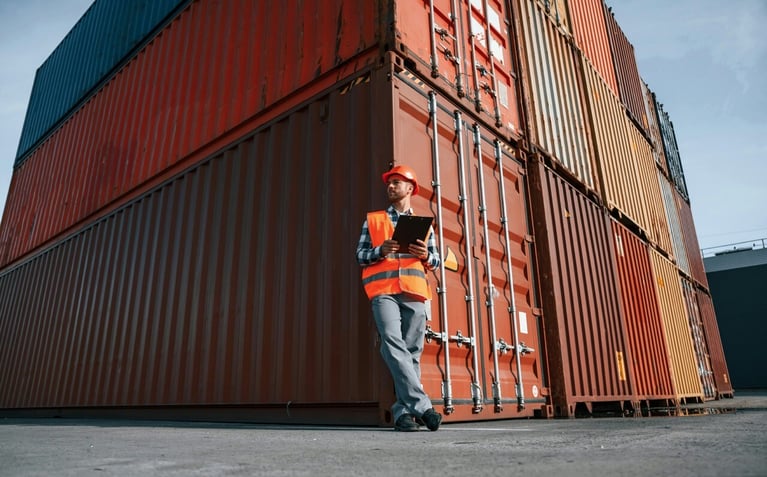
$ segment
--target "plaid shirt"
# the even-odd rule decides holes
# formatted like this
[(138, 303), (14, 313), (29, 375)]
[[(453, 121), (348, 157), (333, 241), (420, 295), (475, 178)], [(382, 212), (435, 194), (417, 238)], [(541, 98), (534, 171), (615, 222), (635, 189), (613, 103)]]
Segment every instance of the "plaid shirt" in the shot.
[[(363, 224), (361, 233), (356, 252), (357, 261), (362, 267), (378, 262), (383, 258), (381, 254), (381, 246), (373, 247), (367, 221), (366, 219)], [(427, 270), (434, 270), (440, 265), (441, 261), (437, 248), (435, 236), (433, 228), (427, 240), (428, 258), (422, 262)], [(395, 228), (398, 220), (399, 213), (391, 204), (386, 210)], [(412, 208), (404, 214), (412, 215)], [(394, 254), (397, 255), (410, 255), (408, 254)]]

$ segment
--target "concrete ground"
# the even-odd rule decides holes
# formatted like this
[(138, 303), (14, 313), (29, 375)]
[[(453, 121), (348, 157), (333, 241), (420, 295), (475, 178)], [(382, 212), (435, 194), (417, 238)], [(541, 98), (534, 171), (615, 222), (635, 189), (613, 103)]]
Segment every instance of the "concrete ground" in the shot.
[(66, 419), (0, 419), (0, 476), (129, 476), (164, 475), (175, 476), (210, 475), (331, 476), (374, 475), (483, 476), (487, 475), (564, 476), (767, 476), (767, 392), (736, 392), (736, 397), (692, 407), (690, 415), (679, 417), (605, 418), (494, 421), (443, 425), (439, 432), (399, 433), (375, 427), (308, 427), (242, 424)]

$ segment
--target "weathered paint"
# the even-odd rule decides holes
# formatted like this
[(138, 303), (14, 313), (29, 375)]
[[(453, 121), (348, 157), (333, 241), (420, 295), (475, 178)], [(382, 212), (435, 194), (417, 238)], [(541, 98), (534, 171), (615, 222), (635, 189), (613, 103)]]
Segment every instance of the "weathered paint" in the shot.
[(692, 212), (691, 205), (680, 194), (678, 190), (674, 190), (672, 194), (674, 197), (680, 224), (682, 240), (686, 254), (687, 263), (689, 274), (693, 280), (701, 286), (707, 289), (708, 285), (702, 255), (700, 248)]
[(581, 182), (591, 189), (596, 188), (592, 170), (592, 154), (585, 112), (579, 54), (568, 38), (544, 11), (536, 0), (520, 0), (518, 4), (520, 12), (517, 18), (523, 71), (523, 82), (526, 95), (523, 99), (529, 130), (529, 141), (546, 154), (554, 158)]
[(688, 321), (695, 353), (695, 362), (705, 399), (712, 399), (716, 397), (717, 393), (712, 370), (710, 356), (704, 333), (704, 326), (699, 308), (695, 286), (688, 280), (683, 277), (680, 280), (687, 310)]
[(696, 295), (701, 318), (712, 370), (717, 393), (717, 397), (733, 397), (733, 386), (731, 381), (721, 337), (713, 301), (711, 295), (700, 288), (696, 288)]
[(632, 361), (621, 308), (610, 221), (605, 209), (597, 205), (542, 163), (534, 161), (529, 167), (531, 199), (539, 277), (551, 388), (551, 396), (554, 414), (560, 416), (575, 416), (586, 410), (608, 409), (613, 412), (622, 412), (631, 409), (637, 398), (633, 388)]
[(689, 198), (679, 150), (673, 124), (668, 113), (663, 109), (663, 105), (656, 99), (655, 103), (659, 127), (663, 143), (663, 149), (667, 164), (667, 172), (673, 184), (687, 201)]
[(655, 93), (651, 91), (648, 85), (642, 80), (642, 86), (643, 96), (645, 103), (645, 110), (648, 122), (647, 132), (652, 148), (653, 156), (655, 160), (657, 167), (661, 169), (665, 175), (668, 175), (668, 167), (664, 151), (663, 140), (660, 130), (659, 122), (657, 114), (656, 101)]

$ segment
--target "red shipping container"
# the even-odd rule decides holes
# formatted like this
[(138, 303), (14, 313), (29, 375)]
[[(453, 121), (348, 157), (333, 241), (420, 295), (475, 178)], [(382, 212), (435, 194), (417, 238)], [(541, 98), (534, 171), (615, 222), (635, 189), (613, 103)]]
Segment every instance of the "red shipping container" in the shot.
[(454, 98), (463, 109), (474, 110), (479, 120), (507, 139), (521, 135), (514, 57), (506, 3), (493, 0), (450, 2), (402, 2), (363, 2), (347, 0), (316, 0), (293, 5), (281, 2), (278, 9), (269, 2), (199, 0), (190, 5), (39, 146), (15, 172), (6, 204), (0, 236), (0, 267), (104, 214), (163, 180), (208, 156), (255, 127), (281, 115), (316, 93), (373, 64), (382, 63), (384, 51), (395, 50), (405, 57), (409, 67), (434, 83), (441, 93)]
[[(393, 388), (379, 356), (369, 302), (364, 294), (354, 252), (365, 213), (387, 205), (381, 175), (393, 163), (409, 163), (419, 175), (422, 190), (413, 202), (417, 213), (434, 214), (440, 247), (457, 255), (457, 271), (441, 269), (430, 277), (435, 293), (431, 330), (421, 364), (424, 386), (448, 420), (530, 417), (544, 412), (546, 403), (539, 315), (534, 304), (525, 182), (519, 152), (444, 97), (435, 94), (407, 70), (402, 59), (392, 56), (391, 61), (328, 89), (264, 125), (258, 125), (238, 140), (82, 229), (0, 274), (0, 315), (8, 318), (0, 329), (0, 361), (11, 364), (0, 369), (0, 409), (64, 415), (114, 414), (167, 418), (242, 419), (269, 422), (356, 424), (392, 424), (388, 409), (394, 399)], [(482, 203), (487, 213), (475, 212)]]
[(613, 220), (612, 224), (617, 268), (619, 277), (622, 307), (626, 323), (626, 330), (629, 341), (633, 378), (642, 413), (649, 414), (653, 409), (673, 406), (674, 392), (669, 359), (653, 276), (649, 253), (649, 245), (641, 240), (624, 226)]
[(608, 412), (616, 414), (636, 412), (637, 397), (634, 390), (630, 349), (620, 305), (619, 288), (609, 218), (605, 209), (600, 207), (538, 160), (533, 160), (529, 167), (529, 175), (537, 262), (540, 280), (541, 296), (553, 411), (554, 415), (571, 417), (585, 413)]
[(577, 45), (583, 52), (600, 76), (610, 88), (614, 95), (619, 96), (619, 92), (612, 53), (606, 27), (604, 12), (605, 6), (603, 0), (568, 0), (569, 13), (572, 20), (573, 34)]
[(695, 291), (701, 319), (703, 324), (703, 330), (710, 359), (717, 394), (717, 398), (732, 398), (734, 395), (732, 384), (730, 380), (729, 374), (713, 301), (711, 295), (697, 287)]

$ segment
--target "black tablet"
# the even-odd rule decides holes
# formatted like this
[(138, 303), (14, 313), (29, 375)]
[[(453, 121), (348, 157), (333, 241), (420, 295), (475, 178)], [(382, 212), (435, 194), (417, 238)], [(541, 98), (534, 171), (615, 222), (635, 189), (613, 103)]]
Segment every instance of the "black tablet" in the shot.
[(400, 249), (399, 253), (407, 253), (409, 243), (415, 243), (418, 239), (426, 241), (431, 226), (433, 222), (433, 217), (406, 215), (400, 215), (397, 221), (397, 224), (392, 239), (399, 242)]

